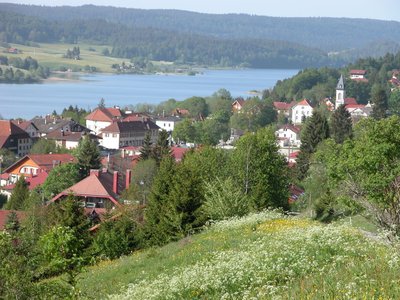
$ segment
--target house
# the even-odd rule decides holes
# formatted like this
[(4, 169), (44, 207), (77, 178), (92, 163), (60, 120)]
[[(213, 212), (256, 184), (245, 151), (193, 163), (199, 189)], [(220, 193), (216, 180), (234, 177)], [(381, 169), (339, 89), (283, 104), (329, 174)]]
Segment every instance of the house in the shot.
[(105, 128), (101, 129), (102, 145), (103, 147), (111, 149), (117, 149), (128, 146), (142, 146), (147, 132), (149, 133), (151, 138), (151, 142), (154, 143), (157, 141), (159, 128), (155, 123), (150, 120), (145, 120), (143, 121), (115, 122)]
[(349, 75), (351, 80), (361, 81), (366, 82), (368, 82), (368, 79), (365, 78), (366, 72), (366, 70), (352, 69), (354, 70), (350, 70)]
[(39, 130), (36, 126), (32, 121), (25, 121), (17, 120), (13, 120), (12, 122), (23, 130), (26, 131), (33, 140), (39, 138)]
[(165, 130), (170, 133), (171, 132), (173, 131), (177, 123), (181, 122), (182, 120), (181, 118), (174, 116), (170, 116), (168, 117), (160, 117), (156, 118), (155, 122), (157, 126), (161, 129)]
[(99, 141), (99, 137), (95, 135), (91, 134), (90, 135), (87, 131), (75, 132), (71, 132), (69, 131), (65, 132), (62, 130), (60, 131), (54, 131), (48, 134), (47, 134), (45, 138), (50, 140), (54, 140), (57, 146), (62, 147), (68, 149), (73, 149), (77, 148), (80, 141), (85, 135), (89, 134), (91, 140)]
[(242, 98), (237, 98), (232, 104), (232, 111), (234, 112), (238, 112), (242, 110), (245, 103), (245, 100)]
[[(31, 175), (31, 177), (25, 177), (24, 179), (27, 184), (27, 186), (30, 191), (34, 190), (37, 186), (42, 185), (46, 180), (48, 176), (48, 172), (44, 171), (42, 172), (41, 172), (36, 175)], [(11, 196), (16, 184), (17, 183), (11, 183), (10, 178), (12, 178), (13, 177), (9, 177), (7, 180), (8, 184), (7, 184), (3, 186), (0, 185), (0, 194), (2, 194), (6, 196), (8, 201)], [(10, 174), (4, 173), (4, 175), (6, 175), (10, 176)]]
[(186, 117), (190, 116), (190, 114), (189, 110), (185, 109), (177, 108), (173, 111), (173, 114), (171, 115), (178, 117)]
[(275, 134), (280, 142), (280, 146), (282, 147), (286, 147), (290, 146), (295, 147), (300, 147), (301, 142), (300, 133), (300, 127), (293, 125), (288, 124), (281, 126), (275, 133)]
[(395, 90), (395, 89), (400, 87), (400, 82), (399, 78), (400, 70), (393, 70), (392, 73), (392, 77), (389, 81), (392, 85), (391, 91)]
[(0, 149), (7, 149), (13, 152), (19, 156), (23, 156), (27, 154), (30, 150), (32, 146), (32, 140), (28, 133), (16, 125), (12, 121), (4, 120), (0, 120)]
[(123, 119), (123, 115), (119, 108), (98, 108), (92, 112), (85, 118), (86, 120), (86, 127), (97, 135), (100, 134), (101, 130), (109, 126), (113, 123), (117, 121), (121, 121)]
[(303, 99), (303, 100), (299, 102), (292, 107), (291, 118), (292, 123), (295, 124), (300, 124), (303, 122), (304, 118), (307, 118), (311, 116), (313, 111), (313, 108), (307, 99)]
[(37, 117), (31, 120), (38, 129), (40, 138), (46, 136), (50, 133), (55, 131), (58, 132), (62, 131), (67, 132), (89, 132), (90, 130), (84, 126), (78, 123), (71, 118), (63, 118), (56, 116), (51, 116), (49, 115), (43, 118), (41, 117)]
[(103, 213), (108, 209), (112, 209), (122, 205), (120, 195), (125, 188), (128, 188), (131, 180), (131, 172), (129, 169), (126, 173), (125, 179), (125, 183), (120, 179), (123, 179), (121, 175), (116, 171), (111, 174), (105, 169), (101, 170), (91, 170), (90, 175), (79, 182), (63, 191), (50, 200), (50, 204), (56, 201), (61, 201), (71, 194), (78, 198), (83, 207), (93, 209), (99, 214)]
[(353, 123), (355, 123), (360, 120), (360, 119), (365, 118), (370, 116), (372, 112), (372, 106), (368, 101), (368, 103), (367, 105), (357, 104), (348, 104), (345, 106), (348, 112), (350, 113)]
[(293, 184), (290, 184), (289, 189), (289, 204), (291, 204), (295, 202), (303, 195), (304, 195), (304, 190), (297, 186)]
[(69, 163), (74, 162), (74, 157), (69, 154), (28, 154), (7, 168), (4, 172), (5, 174), (9, 174), (7, 184), (15, 183), (22, 174), (25, 177), (32, 177), (39, 174), (43, 172), (49, 173), (54, 167), (64, 163)]
[(290, 114), (290, 110), (293, 105), (297, 103), (294, 102), (290, 103), (276, 101), (272, 103), (275, 109), (278, 113), (278, 114), (282, 114), (289, 118)]

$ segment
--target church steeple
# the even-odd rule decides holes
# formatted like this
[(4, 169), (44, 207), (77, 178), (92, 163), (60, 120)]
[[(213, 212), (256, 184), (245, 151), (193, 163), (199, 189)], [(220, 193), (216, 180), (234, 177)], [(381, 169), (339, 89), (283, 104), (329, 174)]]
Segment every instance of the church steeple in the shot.
[(337, 84), (336, 90), (335, 109), (337, 109), (340, 105), (344, 104), (345, 95), (345, 91), (344, 80), (342, 73)]

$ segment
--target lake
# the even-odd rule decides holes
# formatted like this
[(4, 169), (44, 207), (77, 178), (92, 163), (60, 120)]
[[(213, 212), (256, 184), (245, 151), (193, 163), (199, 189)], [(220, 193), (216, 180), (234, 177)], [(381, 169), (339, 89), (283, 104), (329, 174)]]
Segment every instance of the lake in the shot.
[(101, 98), (105, 99), (106, 106), (112, 106), (117, 105), (121, 107), (143, 103), (156, 104), (169, 99), (183, 100), (192, 96), (209, 96), (219, 89), (224, 88), (231, 92), (233, 97), (250, 97), (249, 90), (262, 90), (273, 87), (277, 81), (297, 75), (298, 70), (278, 69), (242, 69), (240, 70), (206, 70), (196, 76), (174, 75), (120, 75), (104, 74), (82, 75), (79, 81), (47, 81), (41, 84), (0, 84), (0, 115), (7, 119), (19, 117), (29, 119), (35, 116), (49, 114), (55, 110), (59, 113), (70, 105), (81, 107), (85, 109), (92, 109), (97, 106)]

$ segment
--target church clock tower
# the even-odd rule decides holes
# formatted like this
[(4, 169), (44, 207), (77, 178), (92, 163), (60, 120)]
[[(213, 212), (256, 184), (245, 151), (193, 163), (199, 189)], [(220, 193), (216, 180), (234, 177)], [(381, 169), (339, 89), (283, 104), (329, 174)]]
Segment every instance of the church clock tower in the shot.
[(336, 94), (335, 109), (337, 109), (340, 105), (344, 104), (345, 95), (345, 91), (343, 75), (341, 75), (336, 88)]

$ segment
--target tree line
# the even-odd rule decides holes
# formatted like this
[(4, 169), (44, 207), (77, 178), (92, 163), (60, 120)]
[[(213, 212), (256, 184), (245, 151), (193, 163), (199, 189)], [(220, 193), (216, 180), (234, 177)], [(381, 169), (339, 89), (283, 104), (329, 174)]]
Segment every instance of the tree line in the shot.
[(0, 82), (7, 83), (28, 83), (37, 82), (44, 78), (48, 77), (50, 73), (49, 69), (38, 64), (37, 60), (36, 60), (29, 56), (24, 59), (13, 57), (8, 58), (8, 57), (0, 54)]

